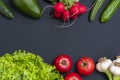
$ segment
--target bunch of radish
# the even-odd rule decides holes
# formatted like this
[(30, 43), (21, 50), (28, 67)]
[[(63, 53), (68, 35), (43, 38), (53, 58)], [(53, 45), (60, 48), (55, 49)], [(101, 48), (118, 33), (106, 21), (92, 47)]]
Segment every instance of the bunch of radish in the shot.
[(59, 2), (55, 4), (54, 7), (54, 16), (57, 18), (62, 18), (62, 20), (66, 21), (70, 19), (76, 19), (79, 15), (83, 14), (87, 11), (87, 7), (79, 2), (75, 2), (69, 9), (67, 8), (66, 10), (66, 6), (63, 4), (65, 3)]
[[(48, 0), (52, 2), (53, 6), (46, 6), (48, 7), (52, 7), (53, 9), (53, 13), (54, 17), (58, 19), (62, 19), (64, 22), (63, 26), (59, 26), (62, 27), (66, 27), (73, 26), (71, 25), (75, 23), (77, 18), (78, 18), (78, 16), (86, 13), (90, 8), (88, 10), (87, 7), (83, 4), (82, 4), (77, 0)], [(70, 24), (66, 26), (65, 25), (66, 20), (68, 23), (71, 19), (74, 21)]]

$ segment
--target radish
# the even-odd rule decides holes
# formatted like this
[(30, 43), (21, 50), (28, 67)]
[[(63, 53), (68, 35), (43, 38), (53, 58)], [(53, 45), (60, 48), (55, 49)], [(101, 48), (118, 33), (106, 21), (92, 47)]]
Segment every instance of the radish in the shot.
[(69, 18), (73, 19), (76, 19), (78, 16), (79, 15), (74, 15)]
[(79, 14), (83, 14), (87, 12), (87, 7), (85, 5), (81, 4), (79, 7)]
[(73, 5), (70, 9), (70, 14), (73, 15), (78, 15), (79, 13), (79, 7), (75, 5)]
[(54, 10), (59, 13), (63, 13), (65, 9), (65, 7), (63, 3), (59, 2), (54, 5)]
[[(60, 26), (60, 28), (69, 27), (73, 25), (77, 20), (79, 15), (84, 14), (88, 11), (92, 9), (91, 8), (95, 5), (94, 4), (89, 8), (87, 10), (87, 7), (79, 2), (79, 0), (72, 0), (72, 2), (70, 1), (63, 0), (59, 0), (55, 1), (57, 0), (53, 1), (55, 0), (49, 0), (53, 3), (51, 4), (55, 4), (53, 6), (51, 5), (46, 6), (43, 10), (43, 12), (48, 8), (52, 7), (54, 12), (53, 13), (54, 17), (58, 18), (62, 18), (62, 19), (64, 22), (62, 26)], [(72, 23), (69, 24), (70, 20), (70, 19), (74, 19)], [(68, 21), (67, 23), (66, 25), (66, 21)]]
[(61, 13), (59, 13), (55, 11), (54, 10), (54, 15), (56, 18), (60, 18), (62, 16)]
[(82, 4), (79, 2), (75, 2), (74, 5), (76, 6), (80, 6)]
[(70, 9), (70, 14), (71, 14), (70, 18), (75, 19), (78, 17), (79, 13), (79, 6), (78, 5), (80, 4), (77, 4), (73, 5)]
[(78, 6), (79, 10), (79, 14), (85, 14), (83, 13), (87, 12), (87, 7), (79, 2), (75, 2), (74, 5), (77, 6)]
[(65, 21), (69, 20), (70, 14), (68, 10), (66, 10), (63, 12), (62, 19)]

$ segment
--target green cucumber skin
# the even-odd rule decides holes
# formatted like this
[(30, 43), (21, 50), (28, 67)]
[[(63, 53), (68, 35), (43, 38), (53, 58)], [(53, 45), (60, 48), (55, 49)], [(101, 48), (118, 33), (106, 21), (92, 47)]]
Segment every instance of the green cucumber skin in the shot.
[(110, 1), (107, 6), (102, 13), (100, 19), (101, 22), (106, 22), (110, 20), (113, 16), (120, 6), (120, 0), (110, 0)]
[(33, 18), (40, 18), (42, 15), (42, 11), (39, 5), (37, 0), (12, 0), (14, 5), (22, 12), (29, 16)]
[(102, 6), (104, 4), (105, 0), (97, 0), (94, 2), (95, 4), (90, 13), (90, 19), (89, 17), (90, 22), (93, 22), (94, 21), (96, 16), (98, 12)]
[(13, 19), (14, 17), (14, 16), (10, 10), (2, 0), (0, 0), (0, 13), (2, 13), (5, 17), (9, 19)]

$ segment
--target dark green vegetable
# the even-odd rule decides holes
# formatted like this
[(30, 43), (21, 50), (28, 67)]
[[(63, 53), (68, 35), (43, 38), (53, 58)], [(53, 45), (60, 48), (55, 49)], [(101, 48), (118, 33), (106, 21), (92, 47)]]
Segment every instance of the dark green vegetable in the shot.
[(3, 56), (0, 57), (0, 80), (64, 80), (62, 75), (56, 70), (55, 66), (53, 66), (49, 64), (44, 62), (42, 57), (38, 55), (36, 55), (32, 53), (24, 51), (18, 50), (20, 51), (16, 51), (12, 54), (8, 53)]
[(40, 18), (42, 15), (42, 11), (38, 2), (38, 0), (12, 0), (14, 5), (21, 11), (31, 17), (36, 18)]
[(4, 15), (6, 18), (13, 19), (14, 17), (14, 16), (10, 10), (5, 3), (1, 0), (0, 1), (0, 13)]
[(100, 19), (102, 23), (103, 22), (106, 22), (110, 20), (113, 16), (120, 6), (120, 0), (110, 0), (110, 1), (105, 9), (101, 15)]
[(105, 1), (106, 0), (96, 0), (94, 3), (94, 7), (92, 9), (90, 13), (90, 17), (89, 18), (90, 22), (93, 22), (94, 21), (97, 14), (100, 9)]

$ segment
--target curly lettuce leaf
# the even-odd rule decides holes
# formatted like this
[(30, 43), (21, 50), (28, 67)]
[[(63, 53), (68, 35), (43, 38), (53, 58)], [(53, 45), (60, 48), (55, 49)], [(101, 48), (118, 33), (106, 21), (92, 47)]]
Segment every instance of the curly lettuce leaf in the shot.
[(1, 57), (0, 58), (0, 80), (63, 80), (63, 76), (57, 71), (55, 67), (49, 64), (44, 62), (41, 56), (33, 54), (33, 53), (28, 52), (19, 50), (20, 51), (16, 51), (13, 53), (12, 54), (8, 53)]

